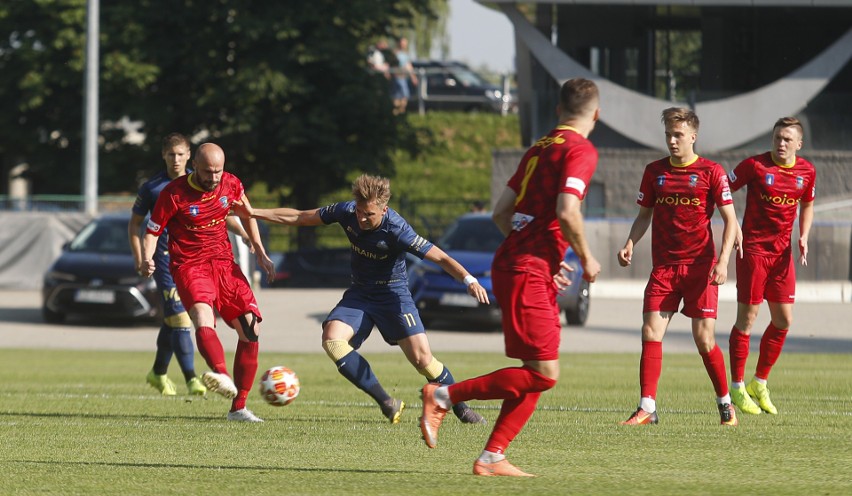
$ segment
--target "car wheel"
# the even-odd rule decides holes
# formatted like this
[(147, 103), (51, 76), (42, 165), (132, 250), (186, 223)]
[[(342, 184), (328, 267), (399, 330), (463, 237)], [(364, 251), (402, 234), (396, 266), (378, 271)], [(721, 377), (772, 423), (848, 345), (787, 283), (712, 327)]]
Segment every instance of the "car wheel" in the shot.
[(66, 315), (62, 313), (52, 311), (46, 307), (42, 307), (42, 313), (43, 319), (46, 323), (55, 324), (59, 324), (64, 322)]
[(590, 286), (589, 282), (585, 280), (581, 280), (577, 300), (574, 306), (565, 309), (565, 314), (568, 325), (577, 326), (584, 326), (587, 320), (590, 306)]

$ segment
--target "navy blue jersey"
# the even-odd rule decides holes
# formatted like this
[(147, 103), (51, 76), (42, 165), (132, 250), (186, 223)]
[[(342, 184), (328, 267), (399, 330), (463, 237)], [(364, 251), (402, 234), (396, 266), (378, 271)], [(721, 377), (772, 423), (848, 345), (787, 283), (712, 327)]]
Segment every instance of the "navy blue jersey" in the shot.
[[(148, 217), (153, 209), (159, 195), (165, 186), (170, 183), (172, 179), (168, 175), (167, 171), (164, 170), (159, 172), (147, 181), (139, 188), (136, 199), (132, 208), (132, 212), (143, 217)], [(156, 252), (154, 256), (156, 262), (158, 257), (167, 256), (168, 248), (168, 235), (158, 237)], [(165, 259), (165, 265), (168, 266), (168, 259)], [(191, 169), (187, 169), (187, 173), (191, 172)]]
[(344, 230), (351, 244), (351, 254), (350, 261), (353, 285), (378, 285), (407, 286), (405, 256), (406, 251), (422, 259), (434, 244), (417, 234), (409, 224), (393, 209), (388, 208), (379, 227), (375, 230), (363, 231), (359, 226), (355, 212), (355, 201), (330, 204), (321, 208), (319, 214), (324, 224), (339, 223)]

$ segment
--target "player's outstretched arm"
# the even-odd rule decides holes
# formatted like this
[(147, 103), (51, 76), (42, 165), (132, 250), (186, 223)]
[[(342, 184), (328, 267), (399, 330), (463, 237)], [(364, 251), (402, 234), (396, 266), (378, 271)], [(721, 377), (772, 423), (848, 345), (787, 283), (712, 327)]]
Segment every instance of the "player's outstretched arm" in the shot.
[(293, 226), (315, 226), (322, 225), (323, 222), (319, 214), (319, 209), (305, 210), (300, 210), (284, 207), (270, 209), (253, 209), (252, 216), (253, 218), (275, 223)]
[(426, 254), (424, 258), (439, 265), (450, 275), (467, 286), (467, 292), (481, 303), (489, 304), (489, 299), (486, 290), (479, 284), (478, 280), (469, 273), (464, 267), (438, 247), (434, 245)]

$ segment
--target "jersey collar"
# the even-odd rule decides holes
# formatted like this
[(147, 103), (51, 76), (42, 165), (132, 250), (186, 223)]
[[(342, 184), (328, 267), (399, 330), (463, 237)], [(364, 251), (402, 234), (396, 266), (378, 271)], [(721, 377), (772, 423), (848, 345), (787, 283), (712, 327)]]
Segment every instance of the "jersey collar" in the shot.
[(669, 158), (669, 162), (672, 167), (680, 168), (684, 168), (689, 166), (696, 162), (700, 157), (701, 156), (696, 155), (693, 159), (685, 163), (679, 164), (674, 163), (671, 156)]
[(202, 192), (206, 192), (203, 188), (199, 186), (195, 180), (195, 175), (194, 171), (188, 174), (187, 181), (190, 186), (194, 189)]

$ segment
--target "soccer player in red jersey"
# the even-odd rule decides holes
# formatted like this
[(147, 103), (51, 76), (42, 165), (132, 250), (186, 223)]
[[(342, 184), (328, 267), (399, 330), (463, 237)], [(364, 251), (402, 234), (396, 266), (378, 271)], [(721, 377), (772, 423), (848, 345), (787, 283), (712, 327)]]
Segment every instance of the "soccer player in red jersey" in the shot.
[[(652, 270), (645, 292), (643, 307), (642, 348), (640, 363), (640, 402), (638, 408), (623, 425), (657, 424), (656, 401), (657, 389), (662, 367), (662, 341), (671, 319), (683, 301), (682, 313), (692, 319), (692, 335), (714, 387), (722, 425), (737, 425), (736, 415), (731, 405), (723, 354), (715, 341), (715, 325), (718, 303), (718, 286), (726, 282), (728, 261), (739, 231), (726, 174), (722, 166), (697, 155), (694, 150), (699, 124), (698, 116), (690, 109), (670, 108), (662, 112), (666, 140), (670, 156), (648, 164), (645, 169), (637, 199), (640, 208), (624, 247), (616, 255), (622, 268), (630, 265), (635, 246), (652, 223)], [(710, 221), (715, 208), (719, 209), (724, 225), (722, 247), (716, 260)]]
[[(807, 265), (808, 238), (813, 219), (816, 172), (814, 166), (796, 153), (802, 147), (803, 131), (801, 123), (793, 117), (785, 117), (778, 120), (772, 129), (772, 151), (745, 159), (729, 175), (732, 191), (747, 186), (747, 197), (742, 229), (744, 257), (737, 259), (737, 318), (730, 335), (731, 396), (734, 403), (741, 411), (752, 414), (766, 413), (777, 414), (777, 410), (771, 401), (766, 383), (770, 371), (780, 354), (792, 320), (792, 311), (795, 295), (795, 273), (791, 242), (791, 234), (798, 209), (799, 213), (799, 260), (802, 265)], [(744, 385), (744, 373), (749, 350), (750, 333), (764, 298), (768, 303), (771, 319), (761, 338), (760, 353), (754, 377), (748, 384)]]
[[(148, 277), (156, 270), (152, 259), (158, 238), (168, 227), (170, 268), (182, 301), (187, 308), (196, 330), (196, 339), (199, 351), (212, 371), (203, 374), (202, 380), (207, 388), (233, 400), (227, 420), (251, 422), (263, 422), (246, 407), (246, 398), (253, 385), (257, 369), (259, 324), (262, 317), (250, 285), (235, 261), (226, 228), (226, 219), (232, 209), (240, 218), (254, 248), (258, 263), (271, 276), (274, 272), (274, 265), (267, 255), (262, 244), (256, 220), (251, 218), (252, 210), (242, 184), (236, 176), (224, 171), (225, 154), (217, 144), (205, 143), (199, 147), (193, 161), (193, 172), (175, 179), (163, 188), (154, 206), (143, 242), (143, 260), (139, 272)], [(236, 350), (233, 380), (228, 374), (223, 347), (216, 333), (214, 307), (228, 325), (237, 331), (239, 339)]]
[(501, 410), (484, 450), (473, 466), (473, 474), (487, 476), (532, 476), (509, 463), (504, 452), (532, 415), (542, 392), (555, 386), (559, 373), (559, 352), (561, 325), (556, 298), (558, 290), (565, 285), (563, 257), (570, 243), (583, 266), (585, 278), (592, 283), (600, 272), (600, 264), (591, 253), (586, 239), (580, 206), (597, 165), (598, 153), (588, 138), (599, 116), (599, 91), (593, 81), (573, 78), (562, 85), (557, 110), (559, 124), (546, 136), (540, 139), (527, 151), (497, 202), (493, 214), (494, 221), (507, 237), (496, 252), (492, 268), (494, 291), (502, 310), (502, 320), (507, 357), (521, 360), (522, 366), (501, 369), (485, 375), (446, 386), (431, 384), (423, 388), (423, 415), (421, 419), (421, 432), (428, 447), (436, 447), (438, 430), (446, 413), (453, 404), (470, 400), (503, 399)]

